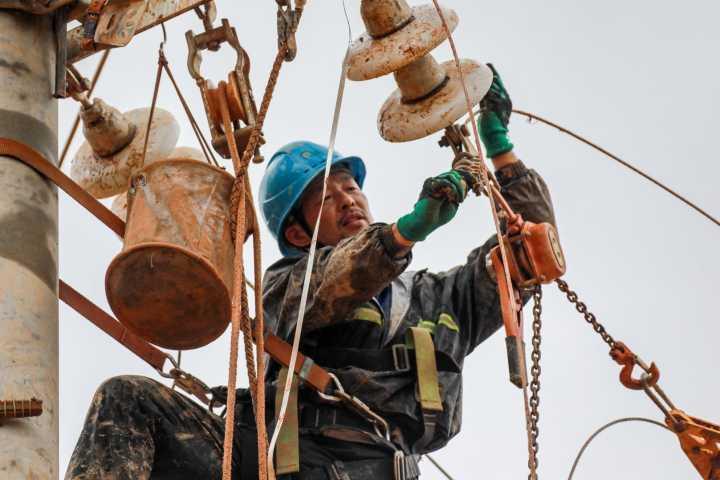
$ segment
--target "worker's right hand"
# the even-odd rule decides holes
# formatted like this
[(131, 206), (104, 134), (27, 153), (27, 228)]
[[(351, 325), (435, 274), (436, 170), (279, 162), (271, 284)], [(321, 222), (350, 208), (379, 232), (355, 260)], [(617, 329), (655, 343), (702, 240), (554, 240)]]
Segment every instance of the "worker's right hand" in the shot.
[(396, 224), (398, 232), (406, 239), (413, 242), (425, 240), (430, 233), (452, 220), (457, 212), (459, 205), (467, 196), (468, 186), (471, 181), (468, 173), (456, 170), (451, 170), (435, 177), (428, 178), (424, 183), (419, 199), (415, 204), (412, 212), (400, 218)]

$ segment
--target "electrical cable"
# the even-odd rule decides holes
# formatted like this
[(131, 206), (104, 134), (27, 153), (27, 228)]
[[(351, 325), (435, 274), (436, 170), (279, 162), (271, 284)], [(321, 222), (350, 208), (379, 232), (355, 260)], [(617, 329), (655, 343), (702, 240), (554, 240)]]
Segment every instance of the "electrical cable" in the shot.
[[(348, 61), (352, 39), (352, 30), (345, 0), (342, 3), (348, 30), (348, 38), (347, 47), (342, 62), (340, 79), (337, 92), (324, 173), (323, 189), (319, 209), (321, 213), (323, 208), (327, 189), (327, 181), (329, 177), (342, 104), (347, 75)], [(304, 277), (290, 360), (288, 366), (288, 372), (294, 372), (298, 353), (310, 283), (318, 240), (319, 229), (322, 215), (318, 215), (313, 230)], [(292, 382), (294, 375), (287, 375), (283, 390), (283, 394), (281, 404), (277, 414), (277, 419), (268, 450), (268, 465), (273, 465), (273, 458), (276, 443), (284, 421)]]
[(454, 478), (443, 468), (439, 462), (434, 459), (431, 455), (427, 454), (423, 455), (449, 480), (454, 480)]
[[(597, 150), (637, 174), (664, 190), (714, 223), (720, 227), (720, 221), (696, 204), (686, 198), (682, 195), (633, 165), (610, 152), (606, 149), (596, 144), (576, 133), (549, 120), (527, 111), (513, 109), (513, 113), (526, 117), (530, 122), (535, 121), (545, 124), (554, 128)], [(465, 124), (469, 123), (471, 119), (467, 118)]]
[(572, 480), (574, 474), (577, 466), (584, 452), (591, 442), (603, 431), (617, 424), (625, 422), (635, 421), (648, 423), (660, 426), (666, 430), (671, 431), (667, 426), (658, 421), (642, 417), (624, 417), (607, 423), (595, 431), (585, 442), (578, 453), (573, 464), (568, 477), (568, 480)]

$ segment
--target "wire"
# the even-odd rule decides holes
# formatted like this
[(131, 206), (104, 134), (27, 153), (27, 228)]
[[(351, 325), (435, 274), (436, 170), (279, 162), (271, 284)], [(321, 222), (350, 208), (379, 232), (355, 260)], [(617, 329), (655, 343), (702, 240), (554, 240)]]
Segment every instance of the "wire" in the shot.
[(573, 464), (568, 477), (568, 480), (572, 480), (574, 474), (577, 466), (584, 452), (591, 442), (603, 431), (619, 423), (635, 421), (653, 424), (661, 427), (666, 430), (671, 431), (667, 426), (658, 421), (642, 417), (625, 417), (609, 422), (598, 429), (587, 439), (578, 453)]
[[(327, 180), (329, 176), (334, 152), (334, 147), (338, 126), (347, 75), (348, 61), (352, 39), (352, 32), (348, 12), (344, 0), (342, 0), (343, 7), (348, 29), (348, 44), (342, 62), (340, 79), (338, 87), (325, 165), (322, 198), (319, 208), (322, 212), (327, 188)], [(290, 360), (288, 366), (288, 372), (294, 372), (295, 368), (306, 307), (316, 250), (320, 224), (322, 215), (318, 215), (315, 223), (308, 255), (304, 277)], [(275, 446), (284, 421), (287, 405), (289, 400), (290, 390), (294, 375), (287, 375), (283, 391), (282, 401), (278, 410), (276, 423), (268, 450), (268, 465), (272, 465)]]
[[(720, 227), (720, 220), (714, 217), (696, 204), (686, 198), (682, 195), (633, 165), (610, 152), (604, 148), (596, 144), (576, 133), (551, 121), (537, 115), (533, 113), (517, 109), (513, 109), (513, 113), (526, 117), (530, 121), (534, 120), (552, 127), (574, 138), (599, 151), (667, 192), (699, 213)], [(469, 123), (472, 119), (468, 118), (465, 122), (465, 124)]]
[(454, 479), (433, 457), (428, 454), (423, 455), (449, 480), (454, 480)]

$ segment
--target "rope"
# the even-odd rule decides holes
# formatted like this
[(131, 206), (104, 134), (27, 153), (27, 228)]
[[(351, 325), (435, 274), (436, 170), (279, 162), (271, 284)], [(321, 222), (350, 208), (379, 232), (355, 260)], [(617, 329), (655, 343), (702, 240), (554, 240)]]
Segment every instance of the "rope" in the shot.
[[(499, 246), (506, 282), (510, 291), (510, 300), (512, 308), (517, 310), (509, 268), (508, 256), (502, 238), (502, 234), (489, 179), (490, 175), (483, 159), (479, 134), (464, 76), (462, 70), (458, 53), (450, 28), (437, 0), (432, 1), (441, 20), (452, 50), (454, 60), (463, 89), (469, 118), (472, 122), (472, 129), (478, 156), (478, 164), (482, 166), (482, 181), (487, 191)], [(529, 458), (533, 458), (532, 436), (528, 398), (527, 386), (523, 386), (524, 406), (528, 444), (528, 452)], [(537, 479), (535, 462), (530, 460), (530, 479)]]
[[(298, 353), (310, 283), (317, 245), (320, 223), (323, 216), (319, 214), (315, 222), (308, 254), (294, 335), (290, 360), (287, 368), (289, 372), (294, 372)], [(319, 213), (323, 210), (327, 186), (327, 180), (329, 176), (334, 149), (347, 74), (348, 61), (352, 36), (347, 10), (343, 0), (343, 6), (348, 24), (348, 41), (346, 51), (342, 62), (339, 83), (336, 98), (324, 172), (322, 199), (319, 206)], [(268, 453), (268, 464), (272, 466), (275, 446), (284, 420), (290, 393), (293, 375), (287, 375), (283, 391), (282, 401), (277, 414), (277, 422), (270, 443)]]
[(164, 42), (162, 42), (158, 54), (158, 63), (150, 111), (144, 139), (142, 158), (141, 165), (145, 164), (146, 155), (151, 127), (155, 111), (163, 69), (163, 63), (165, 63), (165, 58), (163, 52), (163, 46)]
[[(58, 164), (58, 168), (61, 169), (67, 153), (77, 131), (80, 121), (80, 110), (78, 110), (69, 134), (63, 147)], [(107, 49), (103, 53), (101, 57), (91, 80), (91, 83), (87, 93), (88, 98), (93, 93), (96, 85), (103, 70), (111, 50)]]
[[(243, 331), (247, 370), (256, 421), (258, 448), (258, 459), (259, 479), (265, 480), (268, 474), (265, 451), (266, 436), (265, 417), (264, 382), (258, 380), (252, 346), (252, 334), (244, 269), (243, 254), (247, 223), (246, 212), (246, 203), (249, 186), (246, 165), (242, 165), (232, 128), (226, 94), (225, 84), (221, 81), (218, 98), (225, 133), (233, 163), (237, 167), (235, 184), (240, 194), (236, 219), (233, 296), (232, 309), (232, 326), (229, 373), (228, 378), (228, 397), (223, 456), (223, 480), (230, 480), (232, 476), (232, 453), (234, 432), (235, 394), (237, 370), (238, 342), (239, 330)], [(260, 264), (260, 254), (259, 231), (256, 218), (253, 223), (255, 267)], [(263, 369), (263, 353), (258, 349), (257, 360), (260, 369)], [(259, 316), (258, 326), (262, 333), (262, 312)], [(256, 310), (262, 311), (262, 303), (256, 305)]]
[(577, 466), (584, 452), (589, 445), (600, 433), (614, 425), (625, 422), (635, 421), (648, 423), (660, 426), (661, 427), (666, 430), (671, 431), (668, 427), (660, 422), (651, 419), (640, 417), (625, 417), (610, 422), (604, 425), (595, 431), (585, 442), (576, 457), (568, 477), (568, 480), (572, 480), (574, 474)]
[(195, 118), (180, 89), (170, 68), (169, 63), (161, 51), (161, 54), (165, 60), (162, 66), (170, 79), (173, 86), (186, 114), (194, 132), (204, 156), (209, 164), (213, 164), (217, 167), (221, 167), (220, 166), (215, 157)]
[[(256, 121), (255, 125), (253, 129), (240, 161), (240, 165), (248, 165), (257, 148), (265, 119), (267, 115), (279, 77), (280, 72), (289, 48), (285, 41), (277, 51), (269, 76), (268, 80)], [(231, 196), (231, 211), (235, 212), (239, 203), (239, 187), (236, 179)], [(303, 7), (299, 4), (295, 10), (296, 20), (292, 28), (292, 34), (296, 32), (301, 17), (303, 12)], [(231, 227), (232, 225), (232, 219), (236, 216), (231, 214)], [(236, 164), (236, 172), (238, 167)], [(233, 227), (232, 231), (236, 231)]]
[[(514, 109), (513, 113), (526, 117), (530, 121), (537, 121), (552, 127), (595, 149), (610, 158), (659, 187), (702, 215), (720, 227), (720, 220), (710, 214), (702, 208), (685, 197), (683, 195), (672, 189), (650, 175), (602, 147), (578, 134), (549, 120), (530, 112)], [(469, 117), (465, 123), (470, 121)]]

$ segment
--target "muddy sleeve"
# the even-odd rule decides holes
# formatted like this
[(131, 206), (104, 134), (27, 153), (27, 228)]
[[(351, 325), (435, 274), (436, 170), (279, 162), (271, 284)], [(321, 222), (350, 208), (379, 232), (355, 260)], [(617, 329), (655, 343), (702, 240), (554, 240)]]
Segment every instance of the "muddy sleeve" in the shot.
[[(410, 262), (410, 255), (400, 258), (394, 258), (390, 226), (385, 224), (373, 224), (354, 236), (343, 240), (334, 247), (325, 247), (317, 250), (309, 287), (303, 327), (303, 331), (308, 332), (338, 322), (345, 321), (353, 310), (376, 295), (403, 271)], [(264, 301), (268, 328), (279, 336), (287, 338), (294, 329), (298, 313), (308, 256), (269, 268), (265, 278)]]
[[(442, 312), (451, 315), (457, 324), (460, 335), (453, 355), (458, 358), (468, 354), (479, 344), (502, 326), (502, 319), (496, 285), (488, 274), (485, 263), (487, 254), (498, 242), (493, 234), (489, 240), (469, 254), (465, 263), (448, 271), (439, 273), (419, 272), (416, 276), (412, 303), (418, 308), (423, 319), (437, 319)], [(555, 223), (555, 219), (549, 191), (543, 179), (533, 170), (528, 169), (520, 161), (496, 172), (504, 195), (512, 207), (527, 220), (538, 223), (543, 222)], [(523, 295), (523, 300), (527, 301), (529, 295)]]

